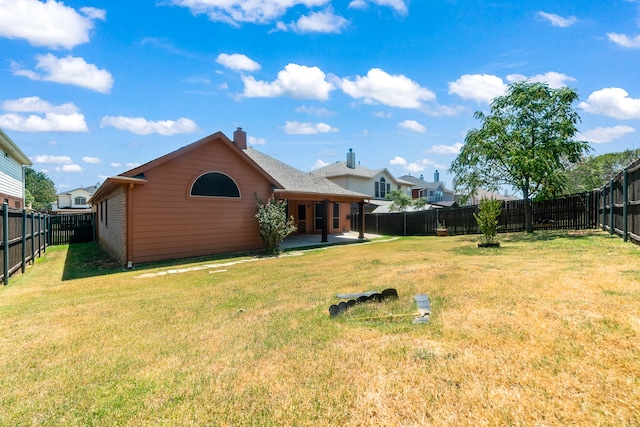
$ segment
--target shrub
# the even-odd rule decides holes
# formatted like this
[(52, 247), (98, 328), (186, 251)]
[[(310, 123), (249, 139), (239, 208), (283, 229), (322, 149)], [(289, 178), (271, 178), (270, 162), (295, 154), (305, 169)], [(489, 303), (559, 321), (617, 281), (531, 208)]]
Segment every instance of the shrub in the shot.
[(258, 211), (256, 215), (259, 225), (259, 231), (263, 241), (266, 253), (272, 255), (279, 253), (279, 244), (283, 239), (297, 230), (293, 216), (287, 218), (287, 200), (276, 200), (273, 194), (269, 199), (266, 204), (259, 202), (257, 203)]
[(491, 198), (492, 199), (483, 198), (479, 205), (479, 213), (474, 215), (481, 232), (484, 236), (487, 243), (493, 243), (499, 227), (498, 224), (498, 218), (502, 210), (502, 201)]

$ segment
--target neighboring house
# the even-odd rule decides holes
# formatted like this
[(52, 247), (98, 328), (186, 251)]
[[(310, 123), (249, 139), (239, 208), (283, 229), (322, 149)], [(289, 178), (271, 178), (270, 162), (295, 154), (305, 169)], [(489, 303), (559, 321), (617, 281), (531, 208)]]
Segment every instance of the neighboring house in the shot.
[(53, 204), (52, 209), (54, 211), (87, 211), (91, 209), (91, 207), (88, 202), (91, 197), (98, 189), (98, 185), (80, 188), (56, 194), (58, 200)]
[(343, 188), (370, 196), (370, 204), (379, 205), (378, 201), (383, 201), (387, 200), (387, 195), (393, 190), (399, 190), (407, 194), (410, 194), (411, 183), (395, 177), (385, 168), (379, 169), (369, 169), (356, 164), (355, 153), (349, 148), (346, 162), (340, 161), (334, 163), (312, 171), (313, 176), (326, 178), (330, 180)]
[(452, 206), (456, 204), (454, 191), (447, 188), (439, 179), (439, 173), (437, 169), (434, 173), (434, 181), (432, 182), (425, 181), (422, 176), (419, 178), (408, 175), (405, 175), (400, 178), (411, 183), (411, 194), (413, 199), (426, 198), (429, 203), (441, 206)]
[(231, 142), (222, 132), (215, 133), (189, 145), (114, 177), (108, 178), (97, 190), (89, 202), (97, 209), (97, 232), (99, 241), (123, 264), (127, 265), (176, 258), (254, 250), (263, 248), (256, 217), (258, 201), (265, 202), (273, 195), (278, 199), (287, 199), (289, 213), (297, 224), (299, 233), (322, 233), (323, 241), (326, 234), (350, 231), (350, 203), (359, 202), (363, 213), (366, 195), (343, 189), (328, 180), (311, 176), (246, 146), (246, 133), (238, 127)]
[(483, 198), (501, 200), (506, 201), (521, 200), (518, 197), (511, 195), (497, 193), (488, 191), (483, 189), (477, 189), (475, 195), (468, 197), (466, 201), (466, 205), (478, 205)]
[(9, 207), (19, 209), (25, 209), (25, 177), (24, 166), (31, 166), (32, 162), (29, 159), (16, 145), (8, 136), (5, 132), (0, 129), (0, 146), (1, 150), (0, 157), (0, 194), (1, 202), (7, 202)]

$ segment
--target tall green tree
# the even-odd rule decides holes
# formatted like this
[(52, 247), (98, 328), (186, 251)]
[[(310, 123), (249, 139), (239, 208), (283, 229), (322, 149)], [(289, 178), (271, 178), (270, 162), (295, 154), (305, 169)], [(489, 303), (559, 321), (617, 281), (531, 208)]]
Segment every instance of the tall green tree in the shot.
[(608, 153), (597, 156), (590, 156), (585, 158), (566, 172), (566, 179), (567, 183), (566, 194), (572, 194), (594, 190), (608, 183), (611, 178), (640, 157), (640, 149), (634, 149), (621, 152), (613, 153)]
[(25, 185), (27, 196), (27, 202), (31, 201), (31, 205), (34, 210), (50, 210), (52, 201), (53, 202), (57, 200), (54, 182), (43, 172), (37, 172), (29, 167), (25, 169)]
[[(589, 151), (589, 143), (574, 139), (580, 119), (572, 104), (578, 100), (578, 94), (572, 89), (566, 87), (554, 89), (543, 83), (527, 82), (515, 82), (509, 86), (505, 95), (493, 99), (488, 116), (479, 111), (474, 114), (475, 118), (482, 121), (482, 126), (467, 133), (461, 152), (451, 165), (450, 171), (455, 175), (456, 189), (463, 194), (472, 195), (481, 187), (498, 192), (501, 186), (508, 185), (518, 189), (527, 201), (538, 195), (548, 196), (561, 193), (564, 186), (564, 171), (577, 162)], [(526, 227), (528, 232), (533, 232), (531, 205), (524, 202)]]

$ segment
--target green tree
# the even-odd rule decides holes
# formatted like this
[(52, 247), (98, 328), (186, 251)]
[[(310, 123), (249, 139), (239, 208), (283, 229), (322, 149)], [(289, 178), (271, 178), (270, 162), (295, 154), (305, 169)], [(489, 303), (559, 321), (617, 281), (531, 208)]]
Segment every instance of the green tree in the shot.
[(484, 198), (480, 201), (478, 214), (473, 214), (478, 224), (479, 228), (487, 243), (493, 243), (499, 228), (498, 218), (502, 211), (503, 201), (492, 198), (490, 199)]
[(27, 196), (27, 206), (29, 201), (31, 201), (31, 207), (35, 210), (41, 211), (44, 210), (50, 210), (52, 201), (53, 202), (57, 200), (54, 182), (43, 172), (37, 172), (28, 166), (25, 170), (25, 185)]
[(608, 183), (611, 178), (640, 157), (640, 149), (634, 149), (616, 153), (609, 153), (597, 156), (590, 156), (585, 158), (579, 163), (568, 170), (566, 174), (566, 179), (567, 183), (566, 194), (572, 194), (579, 193), (593, 190), (599, 188)]
[(580, 160), (589, 149), (588, 142), (574, 140), (577, 130), (576, 126), (580, 119), (572, 105), (578, 98), (577, 92), (569, 88), (552, 89), (545, 83), (517, 82), (510, 85), (505, 95), (493, 99), (488, 116), (479, 111), (474, 114), (475, 118), (482, 121), (482, 126), (467, 133), (461, 152), (452, 164), (450, 170), (455, 176), (456, 187), (462, 194), (471, 195), (480, 187), (499, 192), (500, 186), (507, 185), (519, 189), (527, 203), (524, 203), (527, 232), (533, 232), (533, 225), (530, 200), (538, 195), (548, 196), (561, 193), (564, 186), (564, 171)]
[(258, 211), (256, 216), (259, 226), (259, 231), (263, 241), (267, 254), (274, 255), (279, 253), (279, 245), (284, 238), (297, 230), (293, 216), (287, 218), (287, 200), (276, 200), (273, 194), (265, 205), (259, 201), (257, 204)]
[(389, 208), (390, 212), (402, 212), (406, 211), (409, 207), (413, 206), (413, 199), (407, 193), (400, 190), (392, 190), (386, 195), (387, 199), (393, 201)]

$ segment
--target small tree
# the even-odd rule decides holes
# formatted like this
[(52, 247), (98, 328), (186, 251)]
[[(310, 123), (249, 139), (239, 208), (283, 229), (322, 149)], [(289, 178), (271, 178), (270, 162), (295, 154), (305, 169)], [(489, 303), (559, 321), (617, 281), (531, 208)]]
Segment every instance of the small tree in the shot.
[(393, 201), (389, 208), (390, 212), (402, 212), (406, 211), (409, 207), (413, 206), (413, 199), (406, 193), (400, 190), (391, 190), (387, 195), (387, 199)]
[(479, 213), (474, 215), (482, 234), (484, 235), (486, 243), (493, 244), (498, 230), (498, 218), (502, 211), (502, 201), (492, 198), (491, 199), (483, 198), (479, 205)]
[(25, 186), (26, 190), (27, 206), (31, 205), (34, 210), (50, 210), (52, 201), (53, 202), (57, 200), (54, 182), (43, 172), (37, 172), (28, 166), (25, 170)]
[(273, 194), (269, 199), (266, 204), (259, 202), (257, 204), (258, 211), (256, 215), (259, 226), (259, 231), (263, 241), (267, 254), (274, 255), (279, 253), (279, 245), (283, 239), (297, 230), (293, 216), (287, 218), (287, 200), (276, 200)]

